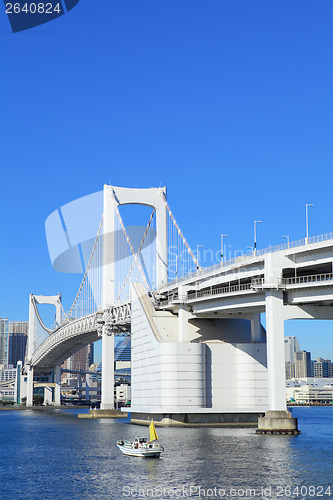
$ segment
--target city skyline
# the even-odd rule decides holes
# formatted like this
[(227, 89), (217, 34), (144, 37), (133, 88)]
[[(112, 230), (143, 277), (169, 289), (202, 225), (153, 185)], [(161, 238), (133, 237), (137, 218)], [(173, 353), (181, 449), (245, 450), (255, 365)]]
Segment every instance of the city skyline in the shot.
[[(247, 252), (256, 245), (258, 249), (306, 237), (333, 231), (331, 194), (333, 78), (331, 56), (333, 43), (330, 23), (333, 7), (331, 1), (292, 3), (284, 1), (278, 3), (211, 0), (210, 7), (199, 1), (162, 4), (151, 1), (131, 6), (100, 0), (98, 10), (92, 9), (90, 2), (81, 2), (71, 12), (49, 24), (16, 34), (11, 33), (7, 17), (0, 14), (0, 36), (3, 48), (2, 113), (1, 121), (2, 139), (3, 190), (1, 200), (1, 289), (0, 316), (13, 321), (28, 320), (29, 293), (51, 295), (61, 292), (65, 309), (70, 308), (82, 276), (59, 273), (52, 268), (47, 249), (44, 226), (46, 218), (57, 208), (78, 198), (101, 190), (104, 183), (132, 187), (167, 186), (169, 204), (192, 249), (209, 252), (217, 259), (224, 234), (225, 257), (236, 252)], [(322, 357), (333, 358), (332, 324), (326, 321), (290, 321), (285, 323), (285, 336), (297, 336), (303, 349)]]

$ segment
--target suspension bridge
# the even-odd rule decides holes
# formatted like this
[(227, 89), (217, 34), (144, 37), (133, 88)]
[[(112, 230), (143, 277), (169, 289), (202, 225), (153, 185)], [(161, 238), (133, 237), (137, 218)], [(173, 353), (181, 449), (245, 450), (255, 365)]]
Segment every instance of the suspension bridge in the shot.
[[(49, 370), (54, 373), (55, 403), (60, 404), (60, 364), (80, 348), (102, 338), (102, 369), (101, 408), (106, 410), (114, 408), (114, 334), (132, 335), (132, 420), (139, 423), (151, 415), (162, 424), (190, 425), (240, 423), (257, 423), (258, 417), (268, 411), (282, 412), (286, 411), (284, 360), (284, 321), (290, 319), (333, 319), (333, 277), (332, 273), (333, 237), (331, 233), (252, 252), (208, 268), (201, 268), (196, 255), (191, 249), (181, 230), (167, 201), (165, 188), (134, 189), (104, 185), (103, 208), (96, 235), (85, 248), (86, 266), (82, 281), (72, 305), (67, 313), (63, 310), (60, 296), (30, 296), (28, 345), (24, 368), (28, 406), (33, 404), (33, 379), (35, 374)], [(145, 205), (152, 209), (145, 226), (129, 227), (122, 217), (121, 207), (128, 204)], [(37, 307), (44, 302), (56, 307), (56, 327), (50, 331), (43, 323)], [(266, 312), (266, 330), (261, 326), (260, 316)], [(37, 335), (37, 323), (43, 327), (43, 335)]]

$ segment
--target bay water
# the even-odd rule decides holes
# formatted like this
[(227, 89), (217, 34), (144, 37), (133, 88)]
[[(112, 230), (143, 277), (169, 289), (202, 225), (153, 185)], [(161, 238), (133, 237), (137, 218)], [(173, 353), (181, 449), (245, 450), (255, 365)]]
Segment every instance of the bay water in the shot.
[(301, 434), (297, 436), (277, 435), (257, 435), (254, 428), (157, 428), (159, 439), (166, 449), (160, 459), (147, 459), (123, 456), (116, 446), (117, 439), (130, 439), (136, 436), (148, 436), (148, 427), (133, 425), (126, 419), (79, 419), (77, 415), (80, 410), (48, 410), (0, 411), (0, 500), (107, 499), (115, 500), (138, 498), (161, 499), (177, 498), (252, 499), (258, 500), (313, 499), (333, 499), (333, 407), (299, 407), (292, 410), (293, 416), (298, 417)]

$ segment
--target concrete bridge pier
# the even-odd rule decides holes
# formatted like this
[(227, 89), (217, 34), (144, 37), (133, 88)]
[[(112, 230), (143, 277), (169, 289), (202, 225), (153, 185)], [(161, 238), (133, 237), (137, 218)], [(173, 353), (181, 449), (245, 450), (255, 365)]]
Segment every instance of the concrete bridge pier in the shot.
[(57, 365), (54, 370), (54, 381), (55, 385), (54, 392), (54, 403), (57, 407), (61, 405), (61, 365)]
[(268, 381), (269, 408), (264, 417), (259, 417), (257, 433), (264, 434), (298, 434), (297, 422), (297, 418), (291, 418), (291, 415), (286, 406), (285, 383), (285, 365), (284, 342), (284, 321), (285, 321), (283, 301), (283, 291), (278, 288), (268, 290), (265, 297), (266, 315), (267, 355)]
[(34, 373), (34, 369), (32, 366), (28, 365), (27, 366), (27, 393), (26, 406), (33, 406), (33, 383)]
[[(103, 331), (102, 340), (102, 369), (101, 392), (101, 410), (107, 410), (114, 409), (114, 335), (107, 334)], [(109, 327), (105, 326), (104, 325), (103, 329), (104, 330)]]

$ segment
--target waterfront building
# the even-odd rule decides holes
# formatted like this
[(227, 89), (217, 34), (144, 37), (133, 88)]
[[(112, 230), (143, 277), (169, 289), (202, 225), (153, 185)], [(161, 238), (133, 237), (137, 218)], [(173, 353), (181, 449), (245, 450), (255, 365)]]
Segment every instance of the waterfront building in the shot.
[(24, 361), (25, 357), (25, 353), (29, 326), (29, 321), (9, 321), (9, 331), (8, 354), (8, 365), (12, 365), (15, 369), (18, 361)]
[(127, 384), (121, 384), (117, 386), (115, 386), (115, 397), (116, 407), (120, 407), (119, 406), (121, 403), (122, 405), (131, 400), (131, 387)]
[(302, 404), (333, 404), (333, 385), (326, 385), (323, 387), (319, 387), (312, 384), (308, 384), (297, 387), (287, 387), (286, 392), (287, 402), (291, 403), (290, 402)]
[(0, 400), (5, 401), (14, 401), (15, 397), (15, 386), (16, 380), (17, 370), (12, 367), (9, 368), (5, 367), (0, 370)]
[(0, 318), (0, 365), (3, 365), (6, 369), (8, 365), (8, 346), (9, 340), (8, 342), (9, 330), (9, 323), (8, 318)]
[(295, 353), (295, 377), (298, 378), (307, 377), (311, 377), (311, 356), (310, 352), (305, 351), (303, 350), (304, 351), (299, 351)]

